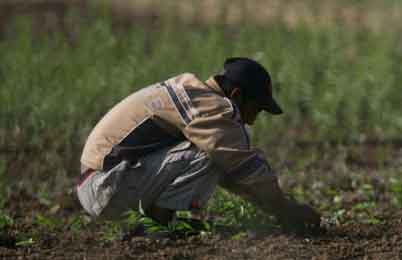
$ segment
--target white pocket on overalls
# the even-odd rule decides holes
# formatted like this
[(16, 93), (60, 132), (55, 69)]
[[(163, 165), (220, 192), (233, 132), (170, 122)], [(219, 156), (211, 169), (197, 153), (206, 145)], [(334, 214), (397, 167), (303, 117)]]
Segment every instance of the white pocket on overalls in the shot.
[(94, 213), (98, 216), (100, 215), (102, 211), (107, 205), (113, 196), (118, 190), (120, 185), (120, 181), (124, 172), (128, 169), (130, 163), (126, 161), (122, 161), (122, 162), (107, 172), (98, 172), (94, 177), (92, 184), (92, 188), (94, 193), (95, 201), (92, 209)]
[(165, 163), (170, 163), (183, 160), (185, 156), (182, 152), (188, 150), (189, 152), (191, 145), (192, 147), (192, 143), (187, 141), (184, 141), (171, 148), (168, 152), (167, 158), (168, 156), (169, 158), (169, 160), (164, 162)]

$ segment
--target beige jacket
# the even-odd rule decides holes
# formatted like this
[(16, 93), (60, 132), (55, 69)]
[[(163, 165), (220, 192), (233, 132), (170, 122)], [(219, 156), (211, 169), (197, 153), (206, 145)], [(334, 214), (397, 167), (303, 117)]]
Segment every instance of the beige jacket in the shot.
[(241, 120), (239, 111), (236, 107), (224, 94), (212, 77), (204, 83), (192, 74), (186, 73), (142, 89), (132, 94), (113, 107), (100, 121), (95, 127), (89, 136), (85, 145), (81, 159), (84, 168), (101, 169), (111, 168), (124, 158), (131, 159), (159, 148), (159, 147), (186, 139), (193, 143), (200, 149), (208, 153), (211, 159), (225, 172), (240, 176), (270, 170), (265, 160), (257, 151), (250, 148), (249, 137)]

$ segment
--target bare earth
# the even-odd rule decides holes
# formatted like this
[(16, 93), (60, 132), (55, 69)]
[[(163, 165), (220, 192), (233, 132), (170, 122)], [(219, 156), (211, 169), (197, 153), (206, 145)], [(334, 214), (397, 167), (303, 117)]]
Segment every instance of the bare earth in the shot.
[[(347, 209), (358, 204), (360, 184), (355, 188), (349, 186), (353, 181), (362, 178), (372, 184), (377, 198), (376, 217), (382, 221), (376, 224), (370, 224), (359, 220), (328, 224), (325, 231), (318, 235), (295, 235), (286, 233), (278, 228), (269, 228), (257, 230), (244, 230), (244, 236), (235, 238), (227, 231), (216, 231), (211, 234), (199, 235), (181, 239), (175, 238), (152, 239), (136, 237), (125, 240), (117, 239), (107, 242), (101, 239), (102, 222), (91, 223), (74, 232), (72, 217), (82, 211), (73, 194), (52, 198), (51, 205), (60, 205), (59, 209), (41, 201), (40, 197), (21, 189), (16, 188), (6, 202), (5, 209), (14, 220), (14, 225), (0, 237), (0, 259), (196, 259), (332, 259), (402, 259), (402, 211), (390, 202), (393, 197), (382, 170), (377, 172), (379, 162), (367, 155), (384, 148), (373, 146), (359, 147), (345, 159), (349, 170), (346, 175), (331, 173), (327, 176), (323, 173), (332, 171), (327, 165), (341, 163), (333, 156), (324, 155), (330, 158), (327, 162), (319, 158), (316, 162), (303, 168), (309, 175), (298, 174), (301, 179), (297, 183), (303, 182), (310, 177), (316, 181), (319, 177), (324, 184), (323, 192), (332, 185), (345, 197), (346, 201), (343, 207)], [(38, 213), (52, 215), (61, 220), (63, 224), (52, 230), (39, 226), (34, 220)], [(388, 172), (396, 176), (399, 168), (391, 164), (396, 162), (400, 150), (397, 146), (388, 153), (396, 156), (387, 156), (381, 167), (389, 167)], [(35, 240), (25, 245), (16, 246), (16, 239), (22, 234), (30, 234)], [(317, 203), (325, 202), (325, 195), (317, 195)], [(291, 185), (290, 180), (283, 178), (284, 184), (288, 189)], [(320, 168), (316, 176), (313, 170)], [(317, 185), (315, 192), (320, 189)], [(359, 172), (356, 167), (364, 172)], [(339, 154), (338, 150), (333, 154)]]

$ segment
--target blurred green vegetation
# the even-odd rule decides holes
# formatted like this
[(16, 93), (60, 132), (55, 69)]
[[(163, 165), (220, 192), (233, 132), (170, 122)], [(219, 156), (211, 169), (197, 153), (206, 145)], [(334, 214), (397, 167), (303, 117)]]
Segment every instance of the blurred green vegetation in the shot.
[(0, 146), (17, 149), (32, 147), (45, 150), (62, 148), (78, 152), (91, 128), (111, 106), (137, 89), (183, 72), (193, 72), (203, 79), (220, 70), (223, 60), (229, 56), (248, 56), (257, 59), (270, 70), (275, 82), (275, 94), (286, 112), (285, 116), (274, 118), (263, 114), (254, 129), (254, 139), (263, 144), (268, 144), (279, 136), (301, 140), (363, 141), (367, 139), (387, 139), (398, 138), (402, 125), (400, 80), (402, 76), (402, 50), (397, 33), (386, 33), (378, 34), (363, 30), (349, 31), (342, 27), (316, 28), (301, 25), (291, 30), (279, 24), (265, 28), (249, 25), (231, 30), (220, 25), (206, 28), (193, 27), (167, 22), (161, 28), (149, 28), (133, 25), (126, 32), (114, 33), (108, 19), (99, 19), (83, 27), (76, 47), (71, 47), (62, 34), (34, 40), (26, 20), (18, 20), (16, 37), (0, 42), (0, 105)]

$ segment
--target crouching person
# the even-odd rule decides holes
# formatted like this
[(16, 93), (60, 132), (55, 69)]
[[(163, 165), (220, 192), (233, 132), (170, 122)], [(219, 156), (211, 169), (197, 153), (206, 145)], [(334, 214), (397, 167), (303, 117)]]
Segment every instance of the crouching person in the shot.
[(274, 215), (286, 229), (303, 230), (317, 228), (320, 224), (320, 215), (311, 208), (286, 197), (278, 185), (277, 178), (261, 152), (250, 147), (250, 138), (245, 128), (245, 124), (252, 125), (260, 112), (265, 111), (275, 114), (281, 114), (282, 110), (273, 98), (271, 79), (269, 74), (262, 65), (248, 58), (230, 58), (225, 61), (223, 72), (210, 78), (205, 82), (198, 79), (195, 75), (186, 73), (146, 87), (132, 94), (113, 107), (99, 122), (92, 131), (86, 142), (81, 159), (81, 174), (77, 189), (79, 200), (86, 211), (93, 217), (118, 218), (128, 210), (139, 210), (140, 206), (148, 216), (163, 224), (169, 223), (177, 211), (203, 208), (218, 185), (247, 199), (269, 214)]

